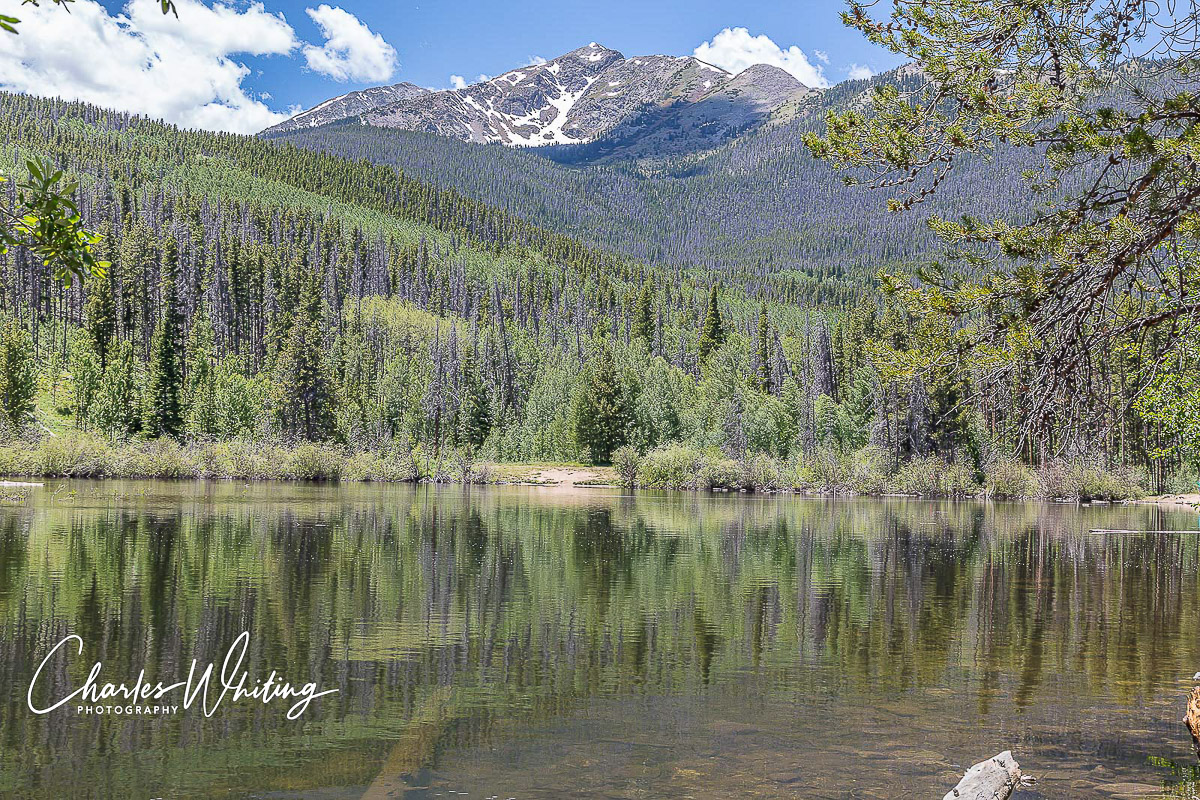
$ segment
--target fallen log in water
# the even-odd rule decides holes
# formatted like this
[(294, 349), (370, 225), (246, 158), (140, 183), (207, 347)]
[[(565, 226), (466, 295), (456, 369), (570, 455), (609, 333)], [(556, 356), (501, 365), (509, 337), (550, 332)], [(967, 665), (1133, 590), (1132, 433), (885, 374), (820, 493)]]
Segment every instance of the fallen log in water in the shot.
[(1188, 701), (1185, 721), (1191, 733), (1196, 751), (1197, 757), (1200, 758), (1200, 686), (1193, 689)]
[(1010, 751), (1005, 751), (987, 760), (974, 765), (968, 770), (955, 788), (951, 790), (944, 796), (943, 800), (1007, 800), (1022, 780), (1020, 768)]

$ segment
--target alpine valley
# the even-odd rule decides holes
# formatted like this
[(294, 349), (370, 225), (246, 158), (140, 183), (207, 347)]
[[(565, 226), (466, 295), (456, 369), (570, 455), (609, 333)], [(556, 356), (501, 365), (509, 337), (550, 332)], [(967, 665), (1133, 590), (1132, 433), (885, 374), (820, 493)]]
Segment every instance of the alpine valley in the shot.
[[(431, 91), (401, 82), (336, 96), (254, 137), (197, 132), (78, 103), (0, 94), (6, 170), (40, 157), (79, 177), (80, 214), (101, 236), (96, 253), (112, 267), (85, 282), (65, 285), (21, 247), (0, 256), (0, 289), (14, 347), (27, 347), (40, 376), (14, 419), (52, 433), (4, 450), (0, 472), (25, 474), (265, 476), (480, 480), (506, 474), (494, 465), (535, 461), (625, 463), (625, 480), (647, 486), (968, 492), (1012, 442), (1015, 399), (1004, 391), (975, 395), (968, 377), (945, 369), (916, 380), (882, 368), (881, 355), (915, 347), (916, 321), (878, 293), (878, 272), (908, 269), (936, 257), (941, 247), (924, 219), (929, 215), (1013, 218), (1032, 212), (1020, 173), (1040, 158), (1030, 147), (959, 160), (953, 177), (915, 213), (889, 214), (884, 196), (848, 185), (802, 143), (833, 112), (866, 107), (878, 86), (915, 87), (923, 76), (911, 67), (818, 90), (769, 65), (732, 74), (692, 57), (625, 55), (595, 43), (454, 91)], [(1144, 420), (1120, 411), (1115, 402), (1107, 424), (1126, 442), (1141, 442)], [(1109, 494), (1130, 494), (1133, 479), (1108, 485)], [(1125, 461), (1152, 464), (1144, 446)], [(1013, 494), (1041, 491), (1025, 480)]]
[[(846, 283), (871, 284), (878, 269), (917, 259), (935, 246), (922, 214), (888, 215), (883, 196), (846, 186), (828, 166), (812, 158), (800, 140), (806, 132), (823, 129), (826, 112), (865, 105), (876, 85), (913, 86), (920, 76), (905, 68), (866, 80), (847, 81), (824, 90), (810, 89), (779, 68), (755, 64), (735, 76), (692, 57), (655, 55), (627, 58), (594, 42), (543, 64), (522, 67), (462, 89), (427, 93), (409, 85), (372, 89), (332, 99), (259, 135), (314, 150), (401, 168), (406, 174), (456, 191), (529, 221), (645, 262), (724, 272), (751, 269), (820, 284), (842, 297)], [(959, 167), (957, 180), (927, 204), (928, 213), (968, 214), (986, 219), (1011, 211), (1009, 199), (1021, 186), (1020, 173), (1028, 164), (1027, 154), (1011, 150), (996, 163), (969, 160)], [(379, 101), (368, 109), (366, 96)]]
[[(280, 3), (275, 0), (0, 0), (0, 84), (65, 96), (0, 91), (0, 687), (0, 796), (40, 800), (110, 797), (305, 800), (980, 798), (999, 800), (1200, 800), (1200, 554), (1200, 1), (1167, 6), (1135, 0), (840, 0), (824, 3)], [(252, 135), (196, 129), (86, 101), (105, 101)], [(899, 68), (852, 81), (854, 60)], [(314, 105), (287, 118), (271, 109), (299, 97)]]

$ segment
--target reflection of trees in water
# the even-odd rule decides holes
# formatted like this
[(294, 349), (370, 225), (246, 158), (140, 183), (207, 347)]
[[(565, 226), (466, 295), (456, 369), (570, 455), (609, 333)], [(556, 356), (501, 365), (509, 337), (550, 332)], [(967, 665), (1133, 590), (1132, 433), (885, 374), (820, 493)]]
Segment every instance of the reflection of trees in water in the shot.
[[(14, 688), (0, 721), (8, 775), (62, 775), (50, 754), (72, 753), (77, 764), (121, 763), (159, 790), (185, 771), (134, 763), (139, 749), (180, 746), (183, 761), (217, 760), (234, 776), (253, 772), (261, 782), (312, 768), (312, 781), (368, 781), (384, 756), (379, 739), (400, 741), (387, 757), (405, 765), (427, 763), (440, 746), (474, 742), (506, 718), (557, 713), (582, 697), (629, 692), (691, 692), (756, 671), (791, 691), (820, 690), (878, 696), (904, 689), (951, 684), (985, 716), (1000, 696), (1026, 708), (1051, 677), (1129, 703), (1200, 662), (1191, 627), (1198, 614), (1197, 537), (1091, 534), (1088, 529), (1163, 527), (1157, 512), (1143, 509), (1080, 510), (1053, 506), (818, 501), (678, 495), (560, 502), (527, 493), (410, 489), (333, 491), (296, 501), (225, 502), (184, 496), (167, 512), (158, 504), (61, 504), (45, 501), (0, 513), (0, 678)], [(40, 655), (67, 632), (80, 633), (87, 645), (84, 655), (53, 664), (58, 688), (80, 683), (90, 662), (103, 659), (107, 677), (184, 676), (190, 659), (219, 660), (240, 631), (251, 631), (250, 674), (285, 668), (289, 679), (340, 688), (302, 730), (277, 707), (225, 709), (212, 721), (195, 714), (158, 720), (34, 718), (24, 709), (24, 687)]]

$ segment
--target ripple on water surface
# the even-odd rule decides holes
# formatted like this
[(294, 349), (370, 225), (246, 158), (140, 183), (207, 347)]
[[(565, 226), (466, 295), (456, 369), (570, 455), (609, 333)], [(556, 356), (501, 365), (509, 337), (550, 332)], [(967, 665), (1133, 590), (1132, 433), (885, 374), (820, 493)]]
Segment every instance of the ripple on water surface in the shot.
[[(1183, 696), (1200, 664), (1200, 541), (1195, 514), (1125, 507), (806, 499), (578, 490), (78, 482), (32, 492), (24, 503), (0, 506), (0, 674), (11, 695), (0, 717), (0, 794), (25, 797), (532, 797), (941, 797), (968, 765), (1007, 748), (1041, 781), (1023, 798), (1191, 797), (1194, 759), (1181, 720)], [(291, 722), (281, 705), (224, 704), (210, 719), (193, 711), (148, 719), (27, 713), (24, 692), (42, 655), (67, 633), (83, 638), (84, 654), (56, 660), (45, 693), (79, 685), (98, 659), (107, 679), (183, 679), (192, 660), (219, 661), (242, 630), (250, 633), (245, 669), (336, 690)]]

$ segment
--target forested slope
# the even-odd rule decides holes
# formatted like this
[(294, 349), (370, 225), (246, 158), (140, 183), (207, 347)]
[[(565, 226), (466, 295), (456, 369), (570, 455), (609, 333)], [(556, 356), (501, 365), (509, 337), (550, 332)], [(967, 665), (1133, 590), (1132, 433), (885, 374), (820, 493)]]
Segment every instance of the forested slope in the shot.
[[(424, 442), (434, 450), (467, 440), (480, 447), (491, 434), (491, 452), (499, 457), (560, 458), (579, 455), (581, 445), (569, 430), (572, 400), (589, 376), (579, 368), (602, 352), (609, 371), (614, 347), (623, 353), (621, 369), (663, 381), (644, 396), (644, 414), (668, 417), (635, 425), (647, 446), (678, 437), (688, 402), (667, 392), (694, 391), (699, 372), (701, 325), (714, 294), (706, 280), (648, 268), (379, 167), (245, 137), (185, 131), (83, 105), (5, 95), (0, 100), (0, 122), (13, 160), (40, 153), (83, 177), (79, 204), (88, 223), (105, 235), (99, 255), (113, 263), (106, 277), (65, 289), (52, 280), (49, 269), (18, 249), (3, 258), (3, 306), (30, 335), (49, 389), (83, 426), (117, 437), (150, 433), (217, 436), (276, 435), (377, 446), (398, 438)], [(778, 295), (765, 366), (779, 385), (793, 367), (782, 350), (796, 336), (809, 337), (811, 324), (788, 281), (755, 286), (755, 294)], [(739, 330), (751, 336), (761, 308), (732, 287), (720, 297), (721, 328), (710, 348)], [(179, 382), (178, 398), (161, 400), (154, 387), (165, 380)], [(230, 394), (202, 404), (189, 395), (215, 386)], [(712, 426), (723, 413), (713, 406), (694, 427)], [(89, 351), (95, 354), (95, 386), (84, 384)], [(601, 443), (582, 451), (605, 458), (614, 445)], [(775, 435), (785, 450), (789, 434)]]
[[(594, 166), (592, 160), (605, 143), (561, 148), (509, 148), (502, 145), (480, 146), (438, 136), (342, 123), (291, 133), (284, 139), (306, 148), (398, 166), (414, 176), (455, 189), (522, 218), (651, 263), (737, 273), (793, 274), (821, 288), (848, 281), (869, 286), (879, 269), (909, 264), (936, 254), (938, 246), (924, 221), (928, 215), (989, 219), (1030, 213), (1027, 201), (1014, 207), (1013, 199), (1026, 194), (1020, 173), (1037, 162), (1033, 153), (1014, 149), (991, 161), (981, 158), (962, 164), (940, 193), (915, 213), (888, 214), (885, 196), (846, 185), (827, 164), (814, 159), (801, 141), (806, 132), (823, 128), (826, 111), (863, 103), (874, 85), (914, 80), (893, 71), (868, 81), (849, 81), (804, 100), (783, 119), (753, 131), (711, 152)], [(824, 299), (820, 289), (810, 297)]]
[[(685, 230), (659, 236), (651, 202), (642, 208), (641, 241), (666, 243), (649, 266), (384, 166), (251, 137), (193, 132), (80, 104), (0, 94), (0, 128), (10, 163), (41, 155), (80, 177), (79, 206), (88, 226), (103, 234), (97, 255), (112, 264), (104, 276), (63, 287), (49, 268), (18, 248), (0, 257), (0, 366), (5, 430), (42, 449), (10, 448), (0, 471), (48, 474), (260, 474), (244, 465), (274, 448), (314, 441), (362, 456), (358, 477), (440, 477), (456, 462), (465, 478), (474, 459), (619, 461), (628, 479), (656, 486), (808, 486), (827, 490), (961, 492), (1008, 463), (1019, 385), (979, 396), (963, 372), (940, 367), (915, 378), (892, 366), (910, 350), (953, 341), (953, 331), (928, 329), (869, 289), (863, 262), (852, 269), (782, 270), (768, 258), (691, 267), (663, 255), (699, 235)], [(1133, 363), (1114, 362), (1112, 411), (1092, 436), (1084, 476), (1115, 463), (1150, 464), (1155, 441), (1121, 392)], [(187, 467), (136, 467), (90, 450), (61, 450), (71, 427), (104, 442), (241, 442), (224, 462), (209, 453)], [(853, 251), (854, 225), (875, 248), (885, 236), (869, 232), (876, 217), (860, 207), (844, 224), (824, 221), (798, 231), (781, 221), (773, 235), (829, 253)], [(700, 161), (667, 185), (740, 176), (783, 155), (743, 144)], [(1133, 483), (1035, 482), (1022, 467), (998, 493), (1124, 495)], [(736, 216), (712, 209), (731, 258), (746, 244)], [(563, 173), (585, 180), (648, 180), (631, 172), (606, 168)], [(479, 147), (463, 154), (498, 155), (497, 164), (518, 164), (524, 153)], [(556, 174), (518, 171), (511, 182), (528, 186)], [(454, 152), (424, 139), (430, 159)], [(725, 201), (754, 203), (750, 186)], [(338, 474), (309, 465), (286, 474)], [(597, 198), (591, 214), (620, 198)], [(763, 137), (799, 135), (782, 126)]]

